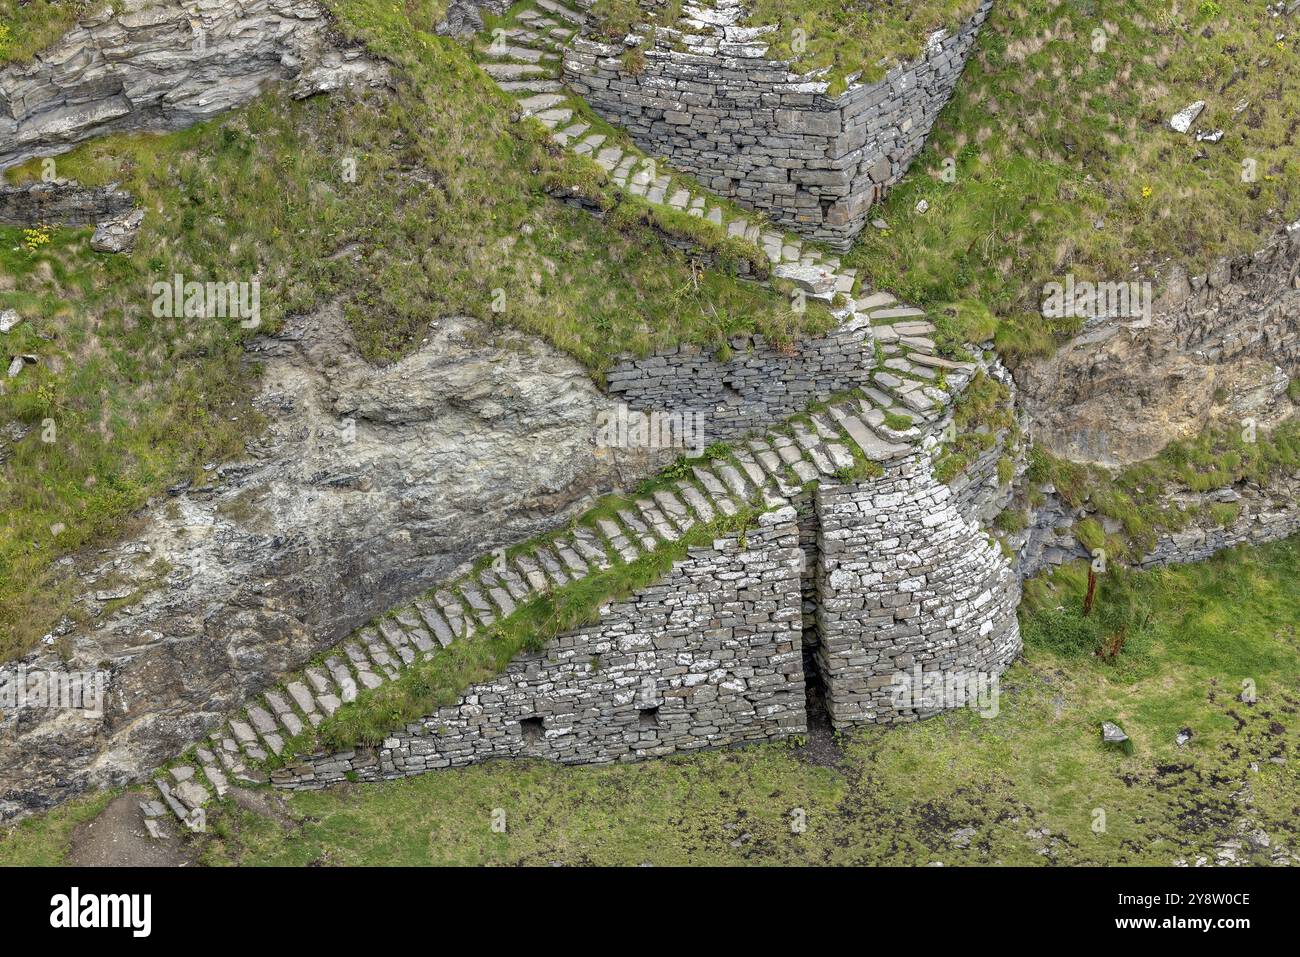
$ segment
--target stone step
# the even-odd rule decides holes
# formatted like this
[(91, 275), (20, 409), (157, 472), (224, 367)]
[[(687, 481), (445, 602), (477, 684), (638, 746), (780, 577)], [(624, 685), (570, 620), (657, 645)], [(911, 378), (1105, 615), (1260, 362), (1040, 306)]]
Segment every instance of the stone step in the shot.
[(628, 563), (633, 561), (639, 556), (639, 552), (623, 528), (614, 519), (606, 518), (599, 518), (596, 523), (597, 528), (611, 547), (618, 553), (623, 562)]
[(544, 78), (547, 72), (545, 68), (539, 65), (485, 62), (481, 64), (481, 68), (494, 79), (501, 82), (520, 81), (526, 78)]
[(467, 584), (463, 584), (458, 591), (465, 600), (469, 613), (474, 615), (483, 626), (490, 626), (496, 621), (496, 615), (490, 602), (480, 591)]
[(859, 447), (867, 458), (874, 461), (887, 461), (911, 450), (911, 446), (891, 443), (880, 438), (863, 422), (855, 416), (840, 411), (836, 418), (851, 438)]
[(618, 510), (618, 519), (627, 532), (644, 551), (654, 551), (665, 541), (655, 536), (653, 530), (633, 508), (622, 508)]
[(605, 134), (592, 134), (584, 139), (574, 147), (576, 153), (581, 155), (594, 153), (603, 144), (606, 139)]
[(775, 481), (770, 474), (764, 471), (762, 467), (753, 456), (750, 450), (743, 449), (735, 449), (733, 453), (745, 475), (752, 484), (761, 491), (775, 487)]
[(562, 587), (567, 584), (570, 579), (557, 555), (550, 549), (546, 547), (538, 547), (533, 553), (542, 568), (552, 583), (553, 587)]
[(596, 162), (609, 172), (612, 172), (624, 158), (624, 154), (622, 150), (617, 147), (608, 147), (599, 151), (596, 155)]
[(875, 309), (869, 312), (873, 322), (880, 322), (898, 318), (921, 317), (926, 315), (925, 311), (909, 306), (897, 306), (880, 309)]
[(590, 129), (590, 125), (585, 123), (577, 122), (556, 132), (554, 135), (556, 142), (563, 146), (568, 144), (584, 134)]
[(305, 726), (302, 720), (289, 704), (284, 697), (275, 692), (267, 692), (263, 697), (279, 723), (291, 737), (298, 735), (303, 731)]
[(681, 536), (676, 527), (664, 514), (654, 500), (640, 499), (634, 503), (647, 523), (653, 530), (655, 535), (660, 539), (671, 543), (679, 540)]
[(564, 88), (560, 80), (539, 78), (531, 79), (507, 81), (498, 81), (497, 85), (503, 90), (514, 95), (535, 94), (556, 94), (561, 92)]
[(538, 7), (579, 26), (584, 25), (587, 21), (586, 15), (570, 8), (554, 0), (536, 0)]
[(528, 64), (536, 65), (541, 64), (546, 56), (545, 51), (524, 46), (506, 44), (494, 47), (490, 46), (484, 50), (482, 56), (488, 60), (497, 62), (508, 61), (521, 61)]
[(677, 493), (694, 511), (701, 521), (708, 523), (713, 521), (716, 516), (713, 506), (700, 490), (688, 482), (683, 480), (677, 483)]
[(421, 617), (428, 626), (438, 644), (445, 647), (454, 639), (455, 633), (450, 624), (438, 608), (430, 602), (418, 599), (414, 604)]
[(573, 110), (566, 108), (560, 109), (559, 108), (544, 111), (534, 116), (547, 127), (553, 129), (562, 124), (571, 121), (573, 114)]
[(515, 565), (535, 592), (545, 592), (550, 590), (552, 583), (547, 577), (540, 563), (532, 555), (519, 555), (514, 560)]
[(593, 565), (601, 570), (608, 569), (611, 565), (606, 548), (602, 545), (599, 539), (590, 529), (579, 526), (574, 532), (571, 538), (572, 546), (588, 565)]
[(672, 493), (665, 490), (657, 490), (651, 494), (661, 511), (684, 533), (689, 530), (694, 524), (685, 505)]
[(563, 542), (554, 542), (553, 546), (570, 578), (583, 578), (588, 574), (589, 569), (586, 563), (571, 546)]
[(544, 93), (527, 97), (519, 100), (519, 104), (525, 116), (534, 115), (546, 111), (565, 103), (567, 99), (564, 95), (551, 93)]

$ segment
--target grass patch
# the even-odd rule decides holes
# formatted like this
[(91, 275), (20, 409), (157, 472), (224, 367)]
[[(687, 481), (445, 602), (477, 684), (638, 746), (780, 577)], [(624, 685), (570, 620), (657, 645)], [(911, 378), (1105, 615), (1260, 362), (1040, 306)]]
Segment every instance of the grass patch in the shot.
[[(769, 57), (791, 61), (795, 73), (822, 71), (829, 84), (828, 95), (837, 97), (847, 89), (848, 77), (858, 75), (857, 82), (870, 83), (882, 79), (888, 69), (921, 56), (926, 38), (940, 28), (953, 29), (976, 12), (980, 0), (922, 0), (912, 3), (893, 0), (804, 0), (794, 9), (784, 0), (750, 0), (740, 26), (778, 25), (779, 30), (763, 39), (770, 44)], [(609, 42), (619, 42), (637, 27), (670, 27), (690, 32), (694, 29), (681, 24), (682, 0), (668, 0), (649, 8), (634, 0), (597, 0), (591, 7), (592, 29)], [(644, 56), (637, 47), (624, 56), (625, 70), (636, 73), (644, 63)]]
[(66, 863), (71, 835), (77, 825), (96, 818), (120, 792), (117, 788), (86, 795), (64, 803), (46, 813), (26, 818), (16, 824), (0, 830), (0, 867), (40, 867), (57, 866)]
[[(1300, 218), (1300, 157), (1295, 150), (1295, 116), (1300, 106), (1300, 30), (1286, 28), (1263, 7), (1240, 0), (1178, 7), (1152, 2), (1013, 0), (995, 5), (952, 101), (939, 118), (922, 155), (877, 212), (891, 229), (864, 231), (845, 265), (861, 269), (866, 280), (920, 306), (972, 299), (1002, 318), (996, 345), (1007, 356), (1043, 354), (1077, 328), (1077, 320), (1049, 322), (1038, 313), (1044, 284), (1072, 272), (1080, 280), (1154, 279), (1157, 265), (1173, 258), (1202, 273), (1215, 258), (1251, 250), (1279, 225)], [(1218, 144), (1200, 143), (1167, 127), (1168, 117), (1197, 99), (1208, 102), (1197, 126), (1226, 132)], [(955, 183), (939, 176), (948, 157), (956, 161)], [(1253, 160), (1254, 180), (1242, 181), (1245, 161)], [(924, 216), (913, 210), (922, 198), (931, 206)]]
[(748, 14), (741, 24), (753, 26), (778, 24), (780, 28), (771, 39), (770, 56), (793, 60), (793, 70), (802, 73), (824, 69), (831, 84), (828, 94), (835, 97), (845, 89), (848, 76), (862, 74), (858, 82), (868, 83), (880, 80), (891, 67), (919, 58), (928, 35), (941, 28), (953, 29), (976, 12), (980, 0), (802, 0), (795, 6), (784, 0), (752, 0), (747, 6)]
[[(92, 0), (4, 0), (0, 0), (0, 64), (27, 62), (36, 53), (53, 44), (73, 26), (79, 17), (91, 9)], [(120, 4), (114, 1), (113, 8), (118, 9)]]

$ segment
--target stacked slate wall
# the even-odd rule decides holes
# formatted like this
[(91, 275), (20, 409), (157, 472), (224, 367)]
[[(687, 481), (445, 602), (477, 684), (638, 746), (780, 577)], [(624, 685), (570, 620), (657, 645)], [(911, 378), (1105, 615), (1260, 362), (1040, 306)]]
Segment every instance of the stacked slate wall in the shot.
[(1020, 591), (1019, 580), (997, 546), (979, 526), (962, 517), (949, 488), (934, 479), (928, 455), (923, 452), (889, 465), (881, 478), (858, 484), (820, 486), (814, 495), (820, 524), (818, 571), (818, 669), (832, 723), (837, 729), (856, 724), (910, 721), (963, 704), (959, 701), (933, 706), (922, 700), (899, 704), (898, 680), (920, 674), (953, 678), (998, 677), (1015, 658), (1021, 648), (1016, 612)]
[(827, 84), (790, 73), (789, 62), (769, 59), (759, 30), (731, 27), (682, 51), (673, 31), (661, 31), (637, 53), (635, 70), (624, 59), (625, 48), (579, 36), (564, 56), (564, 78), (598, 113), (626, 129), (641, 148), (694, 175), (703, 185), (746, 206), (769, 214), (776, 222), (840, 249), (846, 248), (868, 220), (870, 207), (900, 178), (921, 149), (937, 115), (949, 99), (992, 4), (987, 1), (953, 33), (933, 35), (921, 57), (892, 70), (879, 82), (854, 86), (834, 99), (826, 95)]
[(274, 784), (289, 789), (315, 789), (351, 776), (362, 781), (394, 778), (501, 757), (535, 757), (576, 764), (628, 761), (695, 749), (784, 738), (806, 731), (805, 692), (801, 650), (800, 557), (795, 510), (786, 506), (761, 516), (757, 529), (716, 540), (711, 547), (693, 548), (665, 580), (607, 608), (597, 625), (556, 637), (541, 654), (519, 656), (500, 677), (469, 689), (458, 702), (402, 729), (377, 748), (314, 756), (272, 773)]
[(625, 360), (607, 373), (608, 392), (635, 410), (674, 413), (700, 411), (707, 443), (738, 438), (806, 410), (810, 403), (840, 392), (869, 385), (874, 358), (870, 322), (865, 316), (848, 320), (824, 336), (803, 340), (789, 350), (779, 350), (760, 335), (733, 338), (730, 356), (724, 360), (689, 343), (645, 358)]

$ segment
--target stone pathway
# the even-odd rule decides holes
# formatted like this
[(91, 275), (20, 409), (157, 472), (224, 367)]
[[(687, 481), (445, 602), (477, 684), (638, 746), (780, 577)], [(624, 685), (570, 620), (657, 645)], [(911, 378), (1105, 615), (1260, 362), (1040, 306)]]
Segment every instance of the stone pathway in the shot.
[(324, 657), (262, 695), (154, 781), (159, 796), (140, 803), (150, 832), (159, 832), (161, 819), (171, 816), (194, 828), (203, 820), (203, 807), (233, 786), (273, 783), (277, 774), (265, 766), (270, 756), (282, 754), (289, 739), (319, 724), (360, 693), (398, 677), (407, 666), (510, 615), (523, 602), (675, 542), (698, 523), (734, 515), (752, 502), (768, 509), (786, 504), (809, 482), (841, 476), (856, 466), (854, 450), (870, 461), (884, 462), (908, 454), (944, 421), (953, 400), (977, 371), (976, 363), (954, 362), (937, 355), (933, 326), (922, 311), (900, 303), (887, 293), (859, 291), (854, 271), (841, 268), (839, 259), (792, 235), (755, 223), (700, 187), (679, 186), (686, 178), (665, 173), (636, 149), (612, 145), (580, 119), (580, 104), (557, 80), (562, 46), (584, 22), (584, 15), (553, 0), (531, 0), (516, 17), (521, 26), (507, 27), (478, 48), (482, 67), (565, 147), (594, 156), (621, 188), (650, 202), (701, 216), (761, 245), (773, 264), (773, 272), (831, 305), (840, 293), (848, 299), (837, 311), (844, 322), (869, 323), (883, 359), (864, 394), (839, 400), (810, 415), (797, 417), (757, 438), (733, 444), (727, 457), (693, 463), (690, 476), (589, 520), (581, 518), (567, 531), (525, 546), (508, 558), (500, 552), (484, 570), (446, 583), (352, 635)]
[(676, 542), (697, 524), (736, 514), (752, 503), (764, 509), (782, 506), (798, 495), (806, 483), (843, 476), (857, 465), (853, 448), (868, 459), (881, 462), (911, 453), (924, 431), (917, 425), (898, 431), (886, 425), (879, 405), (865, 398), (853, 396), (793, 420), (759, 437), (734, 444), (724, 457), (692, 463), (691, 474), (643, 496), (628, 496), (613, 510), (604, 507), (598, 516), (578, 519), (569, 529), (524, 546), (509, 558), (499, 552), (483, 570), (446, 583), (352, 635), (320, 660), (263, 694), (194, 749), (193, 758), (173, 764), (155, 780), (158, 798), (140, 804), (149, 821), (171, 816), (193, 826), (198, 810), (233, 786), (274, 782), (277, 773), (265, 768), (269, 756), (282, 754), (289, 739), (318, 724), (360, 693), (398, 677), (407, 666), (458, 640), (466, 640), (512, 613), (522, 603)]
[[(797, 236), (755, 221), (682, 174), (678, 174), (633, 146), (610, 143), (608, 135), (591, 131), (581, 99), (566, 89), (560, 81), (560, 65), (566, 45), (587, 21), (586, 13), (553, 0), (530, 0), (515, 6), (504, 22), (513, 23), (480, 40), (475, 49), (480, 65), (503, 89), (518, 98), (522, 110), (550, 129), (553, 141), (575, 153), (591, 156), (621, 189), (650, 203), (711, 221), (733, 235), (756, 242), (772, 264), (774, 276), (791, 281), (810, 297), (834, 307), (839, 295), (848, 300), (833, 310), (842, 320), (869, 323), (885, 357), (869, 396), (875, 409), (867, 418), (868, 427), (879, 430), (887, 412), (932, 423), (973, 375), (975, 364), (954, 362), (938, 355), (933, 337), (935, 329), (922, 311), (898, 302), (886, 293), (864, 290), (854, 270), (842, 267), (840, 258)], [(899, 441), (886, 433), (885, 445)]]

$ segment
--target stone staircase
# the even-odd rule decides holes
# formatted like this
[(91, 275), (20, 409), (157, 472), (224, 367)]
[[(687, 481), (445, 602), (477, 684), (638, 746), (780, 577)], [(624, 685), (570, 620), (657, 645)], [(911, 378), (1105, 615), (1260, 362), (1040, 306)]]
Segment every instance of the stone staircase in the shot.
[(169, 816), (196, 830), (206, 820), (204, 807), (233, 787), (276, 783), (275, 759), (291, 749), (292, 741), (360, 694), (397, 678), (406, 667), (511, 615), (521, 603), (674, 543), (698, 524), (736, 515), (744, 508), (772, 509), (790, 503), (808, 483), (859, 475), (863, 460), (882, 463), (913, 453), (925, 438), (945, 425), (953, 402), (980, 367), (974, 362), (955, 362), (939, 355), (926, 314), (883, 293), (860, 291), (854, 272), (811, 243), (758, 224), (701, 188), (672, 187), (681, 178), (649, 170), (651, 160), (633, 148), (613, 145), (581, 118), (581, 105), (558, 82), (561, 48), (583, 22), (584, 14), (552, 0), (532, 0), (513, 9), (505, 26), (479, 48), (482, 67), (565, 147), (595, 157), (621, 188), (652, 203), (700, 216), (761, 245), (774, 270), (825, 302), (848, 297), (837, 311), (844, 322), (869, 324), (881, 359), (873, 374), (872, 385), (730, 447), (719, 457), (688, 462), (689, 477), (658, 481), (649, 494), (616, 497), (558, 533), (476, 562), (475, 570), (447, 582), (358, 631), (315, 662), (263, 694), (154, 780), (158, 795), (141, 803), (149, 832), (158, 835)]
[(754, 506), (764, 511), (787, 504), (810, 482), (844, 479), (860, 473), (863, 459), (882, 463), (915, 452), (918, 442), (940, 423), (937, 403), (926, 421), (900, 430), (885, 425), (883, 409), (910, 408), (884, 383), (880, 389), (842, 399), (732, 447), (719, 457), (688, 462), (689, 477), (660, 481), (648, 494), (613, 497), (562, 531), (526, 545), (513, 554), (499, 552), (477, 564), (486, 566), (451, 580), (358, 631), (320, 659), (263, 694), (154, 780), (159, 797), (141, 803), (150, 832), (158, 833), (161, 820), (171, 815), (191, 826), (204, 819), (202, 808), (231, 787), (275, 783), (274, 757), (286, 754), (292, 738), (319, 724), (360, 693), (398, 677), (406, 667), (455, 641), (467, 640), (514, 612), (521, 603), (674, 543), (694, 527)]
[(791, 281), (811, 298), (827, 303), (842, 320), (870, 324), (885, 358), (869, 396), (876, 406), (868, 424), (879, 429), (887, 413), (932, 421), (949, 404), (954, 390), (940, 387), (940, 374), (959, 391), (975, 366), (938, 356), (932, 326), (923, 311), (900, 303), (886, 293), (865, 290), (853, 269), (842, 268), (841, 259), (814, 243), (761, 222), (626, 142), (614, 143), (609, 133), (596, 131), (582, 100), (564, 87), (559, 77), (565, 47), (587, 21), (586, 13), (552, 0), (527, 0), (511, 9), (502, 24), (478, 41), (474, 49), (480, 65), (499, 86), (517, 99), (522, 113), (535, 118), (550, 130), (553, 141), (577, 154), (589, 156), (605, 169), (618, 187), (650, 204), (705, 219), (725, 230), (728, 235), (756, 242), (772, 264), (773, 276)]

